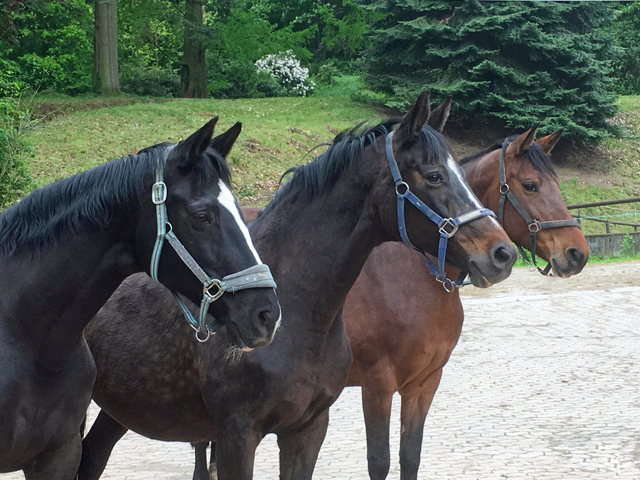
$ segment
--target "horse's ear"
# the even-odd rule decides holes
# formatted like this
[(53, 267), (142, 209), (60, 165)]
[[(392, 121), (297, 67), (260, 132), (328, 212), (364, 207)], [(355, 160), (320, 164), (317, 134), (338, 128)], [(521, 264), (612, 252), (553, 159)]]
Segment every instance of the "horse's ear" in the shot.
[(429, 95), (429, 91), (423, 91), (418, 98), (416, 102), (404, 116), (399, 126), (396, 130), (394, 134), (396, 138), (397, 145), (403, 145), (415, 143), (420, 137), (421, 131), (426, 122), (429, 117), (430, 112)]
[(215, 116), (201, 128), (179, 144), (177, 148), (181, 153), (180, 158), (184, 159), (185, 163), (194, 163), (200, 161), (205, 151), (209, 148), (214, 129), (219, 117)]
[(227, 156), (241, 132), (242, 126), (241, 122), (236, 122), (232, 127), (222, 134), (217, 136), (211, 140), (210, 146), (213, 148), (224, 158)]
[(550, 153), (559, 140), (563, 132), (563, 129), (560, 129), (547, 136), (543, 137), (536, 141), (546, 154)]
[(452, 97), (453, 96), (449, 95), (442, 104), (434, 108), (432, 107), (430, 114), (427, 121), (428, 125), (430, 126), (439, 133), (442, 133), (445, 125), (449, 117), (452, 103)]
[(531, 145), (535, 138), (535, 133), (538, 127), (536, 127), (526, 131), (513, 141), (509, 146), (507, 150), (508, 153), (513, 154), (518, 157), (523, 156), (526, 151)]

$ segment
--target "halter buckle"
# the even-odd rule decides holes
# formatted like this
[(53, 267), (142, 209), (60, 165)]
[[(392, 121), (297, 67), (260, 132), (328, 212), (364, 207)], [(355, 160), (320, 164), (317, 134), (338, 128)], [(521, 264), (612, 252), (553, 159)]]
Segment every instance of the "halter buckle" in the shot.
[(165, 183), (160, 181), (153, 184), (152, 189), (152, 202), (156, 205), (162, 204), (166, 201), (167, 197), (167, 187)]
[[(215, 301), (222, 296), (225, 291), (223, 282), (217, 279), (213, 279), (210, 284), (203, 286), (203, 296), (206, 300), (207, 303), (211, 303)], [(209, 291), (214, 288), (218, 288), (213, 294)]]
[(539, 232), (540, 230), (540, 223), (538, 220), (534, 219), (528, 224), (529, 231), (535, 233)]
[[(395, 185), (395, 189), (396, 193), (399, 196), (403, 196), (403, 198), (406, 194), (406, 193), (410, 191), (410, 189), (407, 183), (403, 181)], [(403, 190), (401, 193), (399, 190), (400, 186)]]
[(439, 228), (439, 233), (444, 234), (449, 238), (450, 238), (456, 233), (458, 229), (458, 225), (455, 224), (451, 218), (445, 218), (443, 223), (442, 223)]
[(502, 185), (501, 183), (499, 190), (501, 195), (506, 195), (509, 193), (510, 189), (509, 185), (505, 183), (503, 183)]

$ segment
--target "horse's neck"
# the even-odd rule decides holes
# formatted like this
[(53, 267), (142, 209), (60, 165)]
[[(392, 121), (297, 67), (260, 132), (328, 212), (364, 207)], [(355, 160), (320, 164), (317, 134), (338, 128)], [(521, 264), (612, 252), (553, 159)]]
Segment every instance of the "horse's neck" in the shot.
[(114, 212), (114, 220), (106, 227), (91, 235), (48, 248), (34, 255), (18, 254), (1, 259), (0, 290), (12, 302), (0, 303), (0, 318), (4, 328), (30, 348), (44, 365), (54, 365), (64, 362), (65, 357), (79, 344), (83, 329), (124, 279), (139, 270), (134, 249), (134, 228), (131, 223), (118, 219), (118, 212)]
[(327, 334), (349, 291), (373, 248), (384, 240), (377, 213), (370, 204), (370, 192), (373, 179), (353, 178), (349, 175), (343, 174), (331, 191), (312, 199), (281, 198), (270, 212), (265, 212), (252, 226), (252, 236), (263, 261), (270, 266), (278, 285), (278, 296), (283, 310), (283, 322), (288, 330), (302, 330), (315, 333), (304, 337), (313, 342), (317, 337), (321, 339)]

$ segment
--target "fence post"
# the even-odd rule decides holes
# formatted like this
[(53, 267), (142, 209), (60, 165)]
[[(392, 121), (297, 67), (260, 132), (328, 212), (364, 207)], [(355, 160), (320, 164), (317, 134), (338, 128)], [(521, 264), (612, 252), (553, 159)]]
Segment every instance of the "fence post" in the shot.
[(610, 224), (607, 220), (607, 222), (605, 222), (606, 232), (607, 234), (611, 233), (610, 230)]

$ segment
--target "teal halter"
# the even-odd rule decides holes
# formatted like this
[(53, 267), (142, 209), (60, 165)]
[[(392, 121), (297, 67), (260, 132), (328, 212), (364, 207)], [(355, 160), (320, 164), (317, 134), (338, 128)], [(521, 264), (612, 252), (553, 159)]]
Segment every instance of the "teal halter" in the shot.
[(188, 308), (175, 291), (171, 292), (189, 324), (196, 332), (196, 339), (201, 342), (205, 342), (224, 324), (216, 319), (210, 326), (206, 322), (206, 316), (211, 304), (228, 291), (232, 293), (241, 290), (252, 288), (276, 288), (276, 284), (267, 265), (259, 264), (226, 276), (220, 280), (209, 277), (175, 235), (168, 220), (166, 205), (167, 193), (167, 187), (163, 180), (163, 162), (158, 162), (155, 174), (155, 182), (152, 188), (152, 201), (156, 205), (157, 227), (157, 236), (151, 259), (150, 273), (153, 279), (158, 280), (158, 266), (165, 238), (181, 259), (203, 285), (203, 297), (201, 302), (198, 320), (196, 320)]

